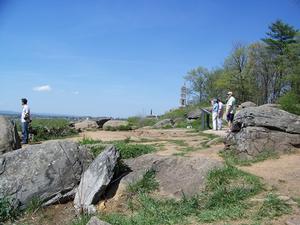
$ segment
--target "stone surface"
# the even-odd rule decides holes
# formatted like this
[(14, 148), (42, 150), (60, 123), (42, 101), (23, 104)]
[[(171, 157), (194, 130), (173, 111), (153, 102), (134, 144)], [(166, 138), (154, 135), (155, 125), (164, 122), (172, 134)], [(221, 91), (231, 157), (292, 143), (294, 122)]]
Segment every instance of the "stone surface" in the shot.
[(254, 103), (250, 101), (248, 101), (243, 103), (240, 105), (240, 109), (241, 108), (255, 107), (258, 106)]
[(102, 221), (98, 218), (95, 216), (93, 216), (89, 221), (87, 224), (88, 225), (111, 225), (109, 223)]
[(100, 197), (104, 192), (107, 186), (110, 182), (112, 178), (114, 173), (114, 169), (117, 163), (119, 157), (119, 153), (113, 145), (108, 145), (102, 153), (98, 155), (81, 177), (80, 183), (75, 196), (74, 202), (75, 208), (79, 211), (85, 211), (91, 213), (96, 211), (93, 205), (99, 201)]
[(90, 120), (85, 120), (74, 124), (76, 130), (81, 131), (89, 129), (97, 129), (98, 127), (98, 125), (96, 121)]
[(16, 126), (13, 122), (6, 118), (2, 116), (0, 116), (0, 155), (10, 151), (15, 150), (21, 148), (20, 139), (17, 130)]
[(287, 220), (285, 224), (288, 225), (300, 225), (300, 216), (295, 216), (291, 217), (291, 218)]
[(197, 108), (197, 109), (191, 111), (187, 114), (187, 118), (190, 119), (196, 119), (200, 118), (202, 113), (201, 109)]
[(251, 107), (243, 109), (237, 113), (235, 117), (233, 123), (234, 128), (235, 126), (235, 131), (237, 131), (243, 127), (247, 127), (251, 126), (258, 127), (264, 127), (268, 128), (272, 130), (277, 130), (289, 133), (295, 133), (300, 134), (300, 116), (298, 116), (276, 108), (265, 106), (260, 106), (258, 107)]
[(174, 121), (171, 119), (164, 119), (158, 122), (154, 125), (152, 126), (154, 129), (158, 129), (168, 127), (170, 127), (168, 126), (173, 127), (174, 125)]
[(112, 119), (110, 118), (98, 118), (96, 121), (96, 122), (98, 126), (98, 128), (103, 128), (103, 125), (108, 121)]
[(84, 170), (90, 162), (91, 158), (86, 149), (80, 147), (77, 143), (69, 141), (49, 141), (42, 144), (30, 145), (24, 148), (4, 154), (0, 157), (0, 197), (7, 196), (17, 199), (19, 202), (21, 207), (24, 207), (34, 197), (39, 199), (46, 205), (66, 200), (74, 195), (73, 189), (77, 186)]
[(122, 126), (125, 127), (129, 125), (128, 121), (120, 120), (110, 120), (108, 121), (103, 124), (103, 129), (105, 130), (109, 130), (107, 129), (113, 128), (117, 129)]
[(132, 172), (123, 177), (120, 183), (116, 196), (122, 196), (122, 192), (125, 192), (128, 185), (141, 180), (146, 172), (151, 170), (155, 171), (155, 176), (159, 183), (159, 195), (178, 199), (184, 196), (192, 196), (198, 193), (204, 186), (205, 178), (208, 172), (213, 168), (223, 166), (222, 162), (209, 158), (195, 158), (191, 157), (187, 158), (172, 156), (161, 156), (154, 154), (148, 154), (132, 159), (125, 160), (125, 164), (132, 170)]
[(293, 134), (282, 132), (275, 130), (271, 130), (267, 128), (261, 127), (244, 127), (238, 132), (231, 132), (226, 138), (225, 145), (227, 150), (231, 150), (235, 152), (240, 158), (247, 159), (251, 159), (265, 151), (273, 151), (277, 153), (286, 153), (300, 147), (300, 134)]

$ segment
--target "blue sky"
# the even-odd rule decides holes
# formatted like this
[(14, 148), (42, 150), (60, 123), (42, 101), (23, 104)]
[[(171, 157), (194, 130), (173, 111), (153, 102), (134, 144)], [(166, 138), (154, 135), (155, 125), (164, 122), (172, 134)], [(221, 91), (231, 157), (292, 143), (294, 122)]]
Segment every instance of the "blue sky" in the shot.
[(90, 0), (0, 0), (0, 110), (20, 111), (20, 98), (28, 97), (32, 112), (80, 115), (123, 117), (148, 114), (152, 108), (154, 113), (160, 114), (179, 105), (180, 88), (183, 83), (183, 77), (190, 69), (200, 66), (211, 68), (221, 67), (225, 58), (229, 53), (234, 42), (252, 43), (264, 37), (269, 25), (278, 18), (300, 29), (300, 0), (254, 0), (250, 1), (234, 0), (144, 0), (112, 1)]

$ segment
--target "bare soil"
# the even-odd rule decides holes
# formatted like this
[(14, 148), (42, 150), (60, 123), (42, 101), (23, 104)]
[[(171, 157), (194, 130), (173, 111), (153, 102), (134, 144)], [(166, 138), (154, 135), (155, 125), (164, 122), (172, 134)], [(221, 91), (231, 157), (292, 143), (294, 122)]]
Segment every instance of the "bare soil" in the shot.
[[(85, 137), (105, 141), (109, 141), (129, 139), (139, 143), (155, 145), (159, 149), (157, 154), (166, 155), (180, 155), (197, 157), (206, 156), (219, 160), (223, 160), (217, 153), (225, 147), (222, 143), (207, 147), (204, 145), (210, 138), (194, 132), (188, 129), (140, 129), (132, 131), (88, 131), (80, 134), (80, 137), (70, 138), (74, 140), (79, 140)], [(292, 154), (279, 156), (281, 157), (277, 159), (272, 159), (253, 164), (250, 166), (239, 168), (245, 171), (261, 177), (266, 184), (269, 193), (270, 191), (286, 196), (292, 199), (300, 197), (300, 152)], [(21, 221), (27, 221), (16, 224), (31, 224), (35, 225), (42, 224), (48, 225), (55, 224), (70, 224), (70, 222), (75, 216), (71, 202), (70, 204), (53, 206), (49, 207), (40, 214), (25, 217)], [(300, 216), (299, 208), (295, 205), (293, 214), (284, 216), (268, 223), (278, 225), (284, 224), (287, 219), (293, 216)], [(207, 131), (207, 133), (218, 135), (223, 137), (226, 135), (225, 131)], [(232, 223), (224, 223), (220, 222), (214, 224), (248, 224), (247, 221), (236, 221)], [(41, 218), (43, 218), (43, 223), (41, 223)], [(112, 207), (108, 207), (112, 211)], [(115, 210), (118, 211), (117, 207)]]

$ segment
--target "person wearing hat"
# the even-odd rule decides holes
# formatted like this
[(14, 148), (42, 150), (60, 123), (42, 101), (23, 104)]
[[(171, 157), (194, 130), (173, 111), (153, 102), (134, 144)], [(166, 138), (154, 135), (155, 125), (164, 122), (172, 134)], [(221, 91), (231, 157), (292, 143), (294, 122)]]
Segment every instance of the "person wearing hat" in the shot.
[(233, 94), (231, 91), (227, 93), (227, 100), (228, 98), (226, 105), (226, 116), (228, 124), (229, 130), (230, 132), (232, 128), (232, 124), (234, 117), (234, 115), (236, 111), (236, 100), (233, 96)]
[(21, 100), (22, 106), (21, 122), (22, 128), (22, 144), (28, 144), (29, 130), (29, 124), (31, 121), (30, 109), (27, 103), (28, 102), (26, 98), (22, 98)]

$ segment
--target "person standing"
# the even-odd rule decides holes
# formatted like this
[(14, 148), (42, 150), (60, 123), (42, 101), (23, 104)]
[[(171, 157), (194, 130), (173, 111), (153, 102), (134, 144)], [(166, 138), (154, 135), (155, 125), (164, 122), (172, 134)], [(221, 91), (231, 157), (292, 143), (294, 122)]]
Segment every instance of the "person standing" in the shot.
[(221, 100), (220, 98), (217, 99), (218, 103), (218, 130), (222, 130), (222, 120), (224, 112), (224, 105)]
[(218, 110), (219, 106), (218, 105), (217, 99), (213, 99), (212, 102), (212, 116), (213, 130), (217, 130), (218, 122)]
[(230, 132), (232, 128), (232, 124), (234, 117), (234, 115), (236, 111), (236, 100), (233, 96), (233, 94), (231, 91), (227, 93), (227, 97), (226, 110), (226, 114), (229, 130)]
[(31, 121), (30, 109), (27, 103), (28, 102), (26, 98), (22, 98), (21, 100), (22, 106), (21, 123), (22, 127), (22, 144), (26, 144), (28, 143), (29, 131), (29, 124)]

